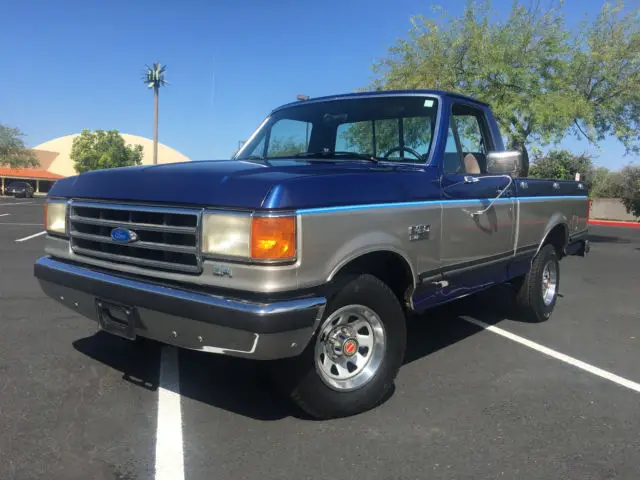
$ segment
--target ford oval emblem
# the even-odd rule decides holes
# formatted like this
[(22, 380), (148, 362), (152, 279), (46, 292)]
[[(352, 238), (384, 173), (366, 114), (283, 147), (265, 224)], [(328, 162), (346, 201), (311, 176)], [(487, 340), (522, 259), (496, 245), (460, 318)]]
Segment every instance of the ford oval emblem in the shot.
[(133, 231), (123, 228), (118, 227), (113, 229), (110, 234), (112, 239), (117, 242), (122, 243), (129, 243), (134, 242), (138, 240), (138, 235)]

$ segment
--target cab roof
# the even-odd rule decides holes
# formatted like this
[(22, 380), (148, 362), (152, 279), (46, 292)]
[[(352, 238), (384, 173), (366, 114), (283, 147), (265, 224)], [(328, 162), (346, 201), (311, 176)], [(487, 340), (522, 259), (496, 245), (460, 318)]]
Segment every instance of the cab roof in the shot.
[(306, 100), (291, 102), (280, 106), (274, 109), (272, 113), (281, 109), (292, 106), (299, 105), (311, 102), (319, 102), (337, 100), (348, 98), (358, 98), (381, 97), (409, 95), (417, 96), (422, 95), (436, 95), (442, 97), (448, 97), (458, 99), (463, 99), (469, 102), (474, 103), (480, 106), (489, 107), (489, 104), (472, 97), (458, 93), (443, 90), (425, 89), (416, 89), (414, 90), (382, 90), (376, 91), (358, 92), (339, 94), (310, 98)]

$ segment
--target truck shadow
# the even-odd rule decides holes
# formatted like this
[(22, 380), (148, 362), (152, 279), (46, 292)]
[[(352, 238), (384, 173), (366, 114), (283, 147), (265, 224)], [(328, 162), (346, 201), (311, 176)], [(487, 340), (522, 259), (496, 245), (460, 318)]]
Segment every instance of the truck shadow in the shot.
[(632, 239), (624, 238), (620, 237), (611, 235), (612, 236), (606, 235), (598, 235), (588, 234), (589, 241), (595, 244), (598, 243), (626, 244), (632, 243)]
[[(179, 350), (180, 393), (183, 397), (259, 421), (274, 421), (289, 417), (310, 420), (308, 416), (291, 403), (271, 382), (267, 367), (273, 368), (272, 364), (214, 355), (193, 351)], [(408, 323), (408, 343), (404, 364), (414, 362), (478, 333), (481, 328), (458, 318), (461, 315), (468, 315), (490, 324), (498, 323), (504, 319), (514, 317), (506, 310), (496, 312), (495, 304), (505, 305), (509, 292), (497, 289), (489, 293), (485, 293), (430, 310), (425, 315), (412, 317)], [(130, 342), (111, 335), (99, 332), (92, 336), (76, 340), (73, 344), (78, 351), (91, 358), (122, 372), (122, 379), (153, 391), (158, 388), (161, 345), (152, 341)], [(492, 295), (500, 295), (501, 301), (496, 303)], [(286, 370), (278, 373), (286, 376)]]

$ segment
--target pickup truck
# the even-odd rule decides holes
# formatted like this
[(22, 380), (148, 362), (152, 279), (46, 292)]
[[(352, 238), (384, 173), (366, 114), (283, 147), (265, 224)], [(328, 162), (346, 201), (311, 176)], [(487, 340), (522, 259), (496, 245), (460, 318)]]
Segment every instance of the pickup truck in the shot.
[(525, 178), (520, 152), (506, 150), (490, 106), (477, 100), (450, 92), (423, 90), (352, 93), (298, 101), (273, 110), (231, 159), (119, 168), (89, 172), (56, 181), (45, 202), (46, 252), (34, 265), (34, 272), (45, 294), (97, 323), (97, 328), (131, 340), (148, 339), (182, 348), (265, 361), (275, 381), (309, 416), (324, 419), (353, 415), (378, 406), (390, 390), (405, 355), (407, 319), (432, 307), (507, 282), (523, 317), (535, 322), (548, 320), (556, 304), (560, 282), (559, 260), (568, 255), (588, 254), (588, 193), (584, 183)]

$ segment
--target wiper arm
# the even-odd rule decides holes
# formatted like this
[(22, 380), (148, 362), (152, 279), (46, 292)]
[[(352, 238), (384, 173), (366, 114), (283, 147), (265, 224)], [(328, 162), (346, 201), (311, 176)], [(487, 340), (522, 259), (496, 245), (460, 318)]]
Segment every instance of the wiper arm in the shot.
[(301, 152), (293, 156), (300, 158), (307, 158), (312, 157), (316, 158), (321, 157), (321, 158), (340, 157), (347, 157), (368, 160), (376, 163), (380, 160), (378, 158), (371, 155), (353, 152), (341, 151), (325, 151), (321, 152)]
[(236, 160), (245, 161), (260, 161), (267, 165), (272, 165), (268, 158), (267, 158), (262, 155), (251, 155), (244, 158), (238, 159)]

